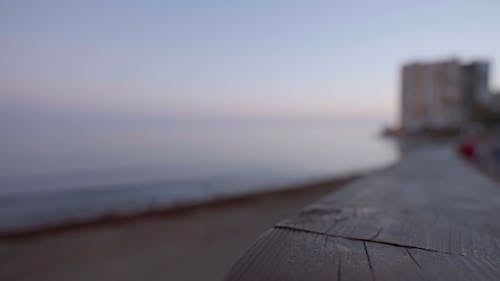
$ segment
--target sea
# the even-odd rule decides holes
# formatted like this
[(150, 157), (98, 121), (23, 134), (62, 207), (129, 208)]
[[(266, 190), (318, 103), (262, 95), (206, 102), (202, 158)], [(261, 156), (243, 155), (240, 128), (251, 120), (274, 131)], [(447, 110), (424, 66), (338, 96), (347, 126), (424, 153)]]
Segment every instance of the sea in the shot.
[(383, 124), (370, 120), (210, 120), (137, 123), (121, 121), (107, 123), (92, 119), (81, 122), (68, 121), (61, 118), (52, 120), (20, 122), (2, 128), (0, 154), (0, 232), (27, 231), (50, 225), (87, 221), (110, 215), (124, 215), (206, 201), (311, 182), (383, 167), (391, 164), (399, 159), (399, 150), (395, 143), (379, 135)]

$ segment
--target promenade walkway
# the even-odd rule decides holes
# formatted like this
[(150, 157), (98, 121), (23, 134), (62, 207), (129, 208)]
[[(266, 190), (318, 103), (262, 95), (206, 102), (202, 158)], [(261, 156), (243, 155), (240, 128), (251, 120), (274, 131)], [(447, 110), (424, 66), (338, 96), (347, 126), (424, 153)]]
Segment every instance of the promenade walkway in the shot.
[(351, 183), (302, 210), (297, 216), (281, 222), (263, 234), (237, 262), (229, 272), (226, 280), (272, 280), (281, 281), (306, 280), (500, 280), (500, 186), (461, 160), (450, 146), (438, 146), (419, 149), (409, 154), (395, 167)]

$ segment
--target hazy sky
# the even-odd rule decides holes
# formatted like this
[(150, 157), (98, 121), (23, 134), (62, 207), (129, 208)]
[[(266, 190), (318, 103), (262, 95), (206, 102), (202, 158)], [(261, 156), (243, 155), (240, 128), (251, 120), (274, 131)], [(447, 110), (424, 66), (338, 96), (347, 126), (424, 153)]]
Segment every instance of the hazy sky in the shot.
[(500, 73), (496, 64), (500, 63), (500, 1), (400, 1), (279, 1), (263, 0), (241, 1), (89, 1), (16, 1), (0, 0), (0, 92), (2, 109), (65, 111), (163, 117), (181, 116), (309, 116), (334, 116), (395, 118), (397, 110), (399, 66), (407, 60), (456, 56), (464, 59), (483, 58), (492, 60), (491, 86), (500, 86)]

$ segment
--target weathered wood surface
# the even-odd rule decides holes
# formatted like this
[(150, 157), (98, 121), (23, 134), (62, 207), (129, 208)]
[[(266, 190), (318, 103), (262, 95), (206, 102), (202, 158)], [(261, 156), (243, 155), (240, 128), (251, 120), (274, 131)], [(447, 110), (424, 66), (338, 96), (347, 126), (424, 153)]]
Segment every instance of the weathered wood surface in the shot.
[(298, 216), (281, 222), (264, 234), (258, 240), (233, 267), (227, 276), (227, 280), (424, 280), (500, 280), (500, 186), (482, 175), (459, 158), (450, 147), (433, 147), (419, 150), (407, 156), (394, 168), (352, 183), (302, 210)]

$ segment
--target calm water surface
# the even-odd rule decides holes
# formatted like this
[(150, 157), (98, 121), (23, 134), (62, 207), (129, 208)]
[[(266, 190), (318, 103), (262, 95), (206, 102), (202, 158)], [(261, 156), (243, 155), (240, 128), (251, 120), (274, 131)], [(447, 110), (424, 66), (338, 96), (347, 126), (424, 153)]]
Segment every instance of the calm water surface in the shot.
[(2, 140), (0, 164), (4, 167), (0, 173), (0, 231), (28, 228), (44, 224), (87, 219), (113, 213), (125, 213), (254, 191), (260, 189), (268, 189), (285, 184), (321, 179), (351, 172), (385, 166), (397, 160), (398, 154), (394, 144), (377, 136), (381, 124), (374, 122), (340, 122), (222, 122), (210, 122), (175, 124), (166, 124), (151, 126), (118, 126), (114, 128), (107, 126), (79, 126), (75, 124), (55, 128), (39, 126), (18, 128), (9, 131)]

